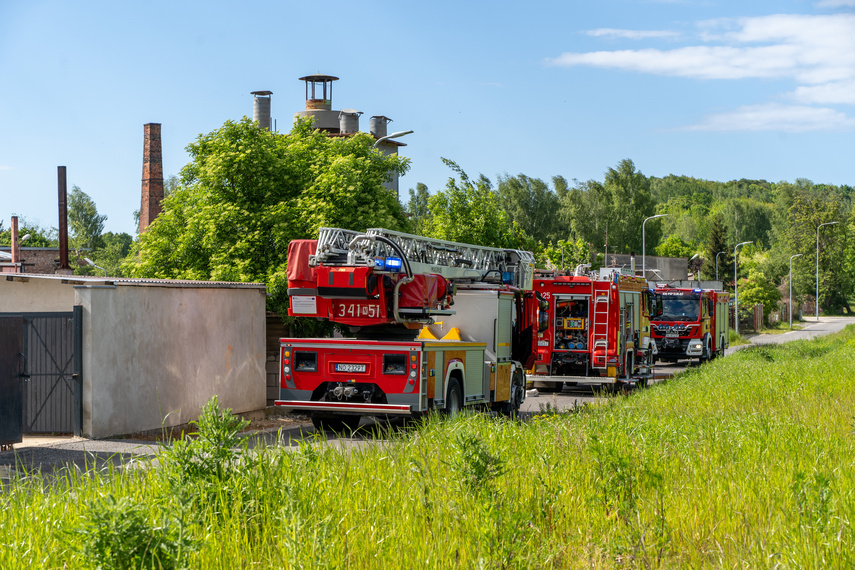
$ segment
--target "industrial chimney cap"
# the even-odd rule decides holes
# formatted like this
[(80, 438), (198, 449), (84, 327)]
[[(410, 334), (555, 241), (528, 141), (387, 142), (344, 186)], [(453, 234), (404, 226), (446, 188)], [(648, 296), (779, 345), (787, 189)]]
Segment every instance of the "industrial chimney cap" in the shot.
[(272, 91), (263, 90), (261, 91), (255, 91), (251, 92), (252, 95), (261, 96), (267, 96), (272, 95)]
[(322, 82), (325, 81), (335, 81), (340, 78), (334, 76), (322, 74), (315, 74), (313, 75), (308, 75), (304, 77), (299, 78), (299, 80), (304, 81)]

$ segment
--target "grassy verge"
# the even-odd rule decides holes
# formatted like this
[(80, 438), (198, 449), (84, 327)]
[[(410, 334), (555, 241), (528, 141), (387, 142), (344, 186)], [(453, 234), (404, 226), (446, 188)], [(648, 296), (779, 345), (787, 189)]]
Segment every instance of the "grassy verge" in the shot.
[(70, 474), (56, 485), (24, 479), (5, 486), (0, 494), (0, 568), (164, 567), (221, 568), (576, 568), (852, 567), (855, 514), (853, 420), (855, 405), (855, 328), (840, 334), (786, 345), (754, 347), (689, 371), (674, 381), (567, 414), (545, 414), (525, 423), (468, 414), (451, 421), (431, 417), (415, 429), (370, 446), (344, 451), (317, 440), (293, 450), (238, 451), (229, 415), (210, 407), (196, 441), (178, 444), (162, 455), (159, 468), (117, 473)]
[(737, 333), (733, 329), (729, 329), (728, 342), (730, 347), (738, 346), (747, 344), (751, 343), (749, 339)]

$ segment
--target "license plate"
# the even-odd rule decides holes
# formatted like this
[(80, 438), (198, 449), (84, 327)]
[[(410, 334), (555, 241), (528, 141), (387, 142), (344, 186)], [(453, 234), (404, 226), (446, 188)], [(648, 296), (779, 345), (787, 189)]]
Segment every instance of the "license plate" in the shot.
[(377, 319), (383, 317), (379, 303), (370, 302), (346, 301), (340, 301), (336, 303), (335, 312), (335, 316), (342, 319), (347, 318), (356, 319), (360, 318)]
[(335, 366), (335, 372), (340, 372), (357, 373), (355, 372), (364, 373), (366, 370), (366, 364), (354, 364), (337, 363)]
[(677, 333), (670, 333), (670, 332), (666, 334), (666, 338), (679, 338), (679, 334)]

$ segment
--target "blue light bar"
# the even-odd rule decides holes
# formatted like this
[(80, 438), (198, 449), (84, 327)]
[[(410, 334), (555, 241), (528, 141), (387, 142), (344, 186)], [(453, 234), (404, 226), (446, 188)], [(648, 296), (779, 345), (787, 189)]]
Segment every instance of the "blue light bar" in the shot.
[(388, 257), (385, 259), (385, 263), (384, 270), (391, 272), (401, 272), (402, 266), (402, 261), (400, 258), (392, 257)]
[(502, 272), (502, 282), (505, 284), (513, 284), (513, 276), (514, 278), (513, 272)]

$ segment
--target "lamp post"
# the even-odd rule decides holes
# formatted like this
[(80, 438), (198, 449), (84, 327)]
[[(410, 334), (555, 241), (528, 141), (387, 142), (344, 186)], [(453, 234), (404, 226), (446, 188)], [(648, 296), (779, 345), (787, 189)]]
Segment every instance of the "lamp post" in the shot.
[(646, 279), (646, 240), (645, 225), (647, 221), (653, 219), (663, 217), (669, 214), (659, 214), (647, 218), (643, 221), (642, 226), (643, 236), (642, 240), (643, 242), (642, 265), (642, 277)]
[(720, 280), (719, 279), (719, 273), (718, 256), (722, 254), (727, 253), (723, 251), (721, 252), (716, 253), (715, 259), (716, 263), (716, 281)]
[(107, 275), (107, 270), (104, 268), (96, 265), (92, 260), (88, 258), (84, 258), (84, 261), (88, 264), (98, 269), (100, 269), (104, 272), (104, 276), (106, 279)]
[(819, 231), (821, 227), (828, 225), (832, 225), (840, 223), (836, 221), (834, 222), (822, 223), (817, 227), (816, 250), (816, 286), (815, 309), (815, 315), (817, 322), (818, 320), (819, 294)]
[(406, 131), (402, 131), (396, 132), (386, 136), (380, 138), (374, 143), (373, 148), (377, 148), (380, 143), (385, 141), (389, 139), (396, 138), (406, 135), (411, 134), (415, 131), (412, 130), (408, 130)]
[(789, 308), (788, 312), (789, 316), (789, 329), (792, 330), (792, 260), (797, 257), (804, 255), (802, 254), (796, 254), (791, 256), (789, 262)]
[(737, 248), (744, 245), (753, 243), (753, 241), (745, 241), (747, 242), (742, 242), (736, 245), (734, 249), (734, 303), (735, 331), (738, 335), (739, 330), (738, 327), (739, 323), (738, 310), (738, 290), (737, 279), (738, 281), (737, 272)]

